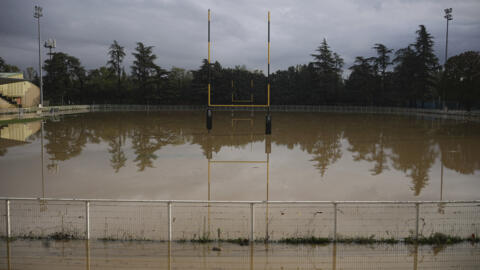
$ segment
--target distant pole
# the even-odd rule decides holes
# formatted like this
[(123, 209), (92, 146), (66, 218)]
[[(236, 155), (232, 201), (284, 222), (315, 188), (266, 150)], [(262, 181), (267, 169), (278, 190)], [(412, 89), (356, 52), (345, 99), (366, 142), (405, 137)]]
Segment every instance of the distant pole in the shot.
[(207, 115), (206, 119), (207, 125), (207, 129), (209, 132), (212, 128), (212, 124), (213, 116), (211, 109), (211, 66), (210, 61), (211, 63), (210, 38), (210, 21), (211, 13), (209, 8), (208, 11), (208, 61), (208, 94)]
[(211, 70), (210, 63), (211, 59), (210, 53), (211, 55), (210, 46), (210, 18), (211, 16), (210, 9), (208, 9), (208, 106), (212, 105), (211, 104)]
[(35, 6), (34, 17), (35, 18), (37, 19), (38, 29), (38, 47), (39, 65), (39, 69), (40, 89), (40, 104), (42, 108), (43, 106), (43, 80), (42, 76), (41, 57), (41, 45), (40, 19), (43, 15), (42, 10), (43, 12), (43, 8), (39, 6)]
[[(449, 25), (449, 21), (452, 20), (453, 20), (452, 13), (452, 8), (448, 8), (444, 10), (445, 14), (444, 18), (446, 19), (446, 40), (445, 53), (444, 66), (444, 70), (446, 65), (448, 57), (448, 39)], [(445, 109), (445, 89), (443, 89), (443, 106)]]
[(269, 79), (270, 71), (270, 11), (268, 11), (268, 56), (267, 75), (267, 93), (266, 97), (267, 99), (268, 111), (270, 111), (270, 77)]

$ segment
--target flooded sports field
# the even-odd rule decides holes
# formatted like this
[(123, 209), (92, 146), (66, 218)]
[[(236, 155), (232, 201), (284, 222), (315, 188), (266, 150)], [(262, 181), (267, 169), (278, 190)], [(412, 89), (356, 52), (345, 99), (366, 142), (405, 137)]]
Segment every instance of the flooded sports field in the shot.
[(265, 112), (215, 111), (213, 117), (213, 129), (209, 132), (205, 128), (205, 111), (172, 111), (168, 112), (100, 112), (58, 116), (45, 119), (43, 126), (40, 120), (1, 123), (0, 156), (0, 197), (29, 197), (187, 200), (313, 200), (317, 201), (338, 200), (477, 200), (480, 188), (480, 124), (462, 120), (449, 120), (426, 116), (332, 113), (272, 112), (272, 135), (265, 135)]
[(1, 236), (11, 239), (0, 241), (0, 269), (310, 269), (475, 269), (479, 262), (480, 209), (478, 204), (480, 185), (480, 123), (471, 121), (446, 119), (423, 115), (360, 114), (316, 112), (272, 112), (272, 135), (265, 135), (265, 113), (257, 111), (214, 111), (213, 130), (207, 131), (205, 124), (205, 111), (186, 111), (96, 112), (52, 116), (42, 119), (26, 119), (2, 122), (0, 145), (0, 224)]

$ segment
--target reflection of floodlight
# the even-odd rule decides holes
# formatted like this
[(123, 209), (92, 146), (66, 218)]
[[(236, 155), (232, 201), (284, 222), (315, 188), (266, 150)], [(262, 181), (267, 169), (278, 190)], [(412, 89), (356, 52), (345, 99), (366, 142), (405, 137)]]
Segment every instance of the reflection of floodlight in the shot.
[(40, 88), (40, 106), (43, 107), (43, 80), (42, 76), (41, 59), (41, 47), (40, 42), (41, 38), (40, 31), (40, 17), (44, 16), (43, 15), (43, 8), (39, 6), (35, 6), (34, 14), (34, 18), (38, 19), (37, 20), (38, 28), (38, 44), (39, 64), (39, 68)]
[[(452, 8), (446, 8), (448, 9), (444, 9), (445, 14), (444, 18), (445, 18), (447, 22), (446, 33), (446, 41), (445, 54), (444, 65), (444, 69), (448, 58), (448, 39), (449, 21), (452, 20), (453, 20), (452, 13)], [(443, 106), (445, 109), (445, 90), (443, 90)]]

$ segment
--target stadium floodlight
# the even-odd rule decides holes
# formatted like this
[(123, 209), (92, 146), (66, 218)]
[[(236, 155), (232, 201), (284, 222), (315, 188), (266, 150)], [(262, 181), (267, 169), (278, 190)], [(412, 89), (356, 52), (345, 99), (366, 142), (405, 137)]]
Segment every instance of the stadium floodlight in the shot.
[(49, 49), (49, 51), (50, 61), (52, 58), (52, 49), (56, 48), (56, 41), (57, 40), (49, 38), (51, 39), (46, 40), (44, 44), (44, 47)]

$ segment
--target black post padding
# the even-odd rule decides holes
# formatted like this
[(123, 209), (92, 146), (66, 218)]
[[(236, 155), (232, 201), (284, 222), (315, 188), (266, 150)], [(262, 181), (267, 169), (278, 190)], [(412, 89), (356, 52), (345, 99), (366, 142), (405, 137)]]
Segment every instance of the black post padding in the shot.
[(269, 112), (266, 116), (266, 129), (265, 133), (266, 135), (270, 135), (271, 133), (271, 126), (272, 128), (271, 121), (271, 116)]
[(207, 129), (210, 130), (212, 129), (212, 124), (213, 120), (212, 111), (211, 109), (207, 109), (206, 117), (207, 119)]

